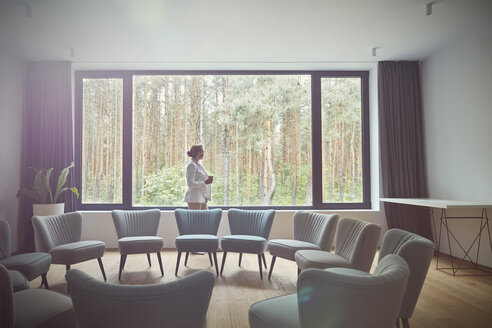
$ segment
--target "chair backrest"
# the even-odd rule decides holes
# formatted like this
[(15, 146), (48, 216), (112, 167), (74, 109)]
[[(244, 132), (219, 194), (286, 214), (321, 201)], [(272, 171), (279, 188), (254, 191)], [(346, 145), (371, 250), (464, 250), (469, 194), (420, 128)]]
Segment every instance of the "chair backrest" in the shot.
[(80, 241), (82, 233), (82, 215), (78, 212), (73, 212), (51, 216), (33, 216), (32, 221), (34, 232), (39, 250), (37, 251), (48, 252), (52, 248), (61, 245)]
[(141, 236), (156, 236), (157, 234), (158, 228), (160, 221), (161, 214), (159, 209), (148, 209), (150, 210), (131, 211), (117, 210), (113, 210), (112, 215), (118, 238)]
[(14, 311), (13, 289), (12, 282), (10, 276), (6, 267), (0, 264), (0, 320), (1, 326), (6, 328), (10, 328), (14, 327), (14, 320), (15, 322)]
[(425, 238), (401, 229), (390, 229), (384, 235), (379, 254), (378, 262), (383, 260), (388, 254), (396, 254), (402, 257), (407, 263), (410, 269), (410, 274), (406, 290), (400, 312), (400, 317), (405, 318), (410, 318), (413, 313), (426, 277), (434, 252), (434, 243)]
[(113, 327), (124, 328), (145, 327), (149, 328), (158, 327), (206, 327), (206, 316), (214, 283), (214, 275), (208, 271), (200, 271), (178, 280), (163, 284), (145, 285), (113, 285), (97, 280), (78, 270), (74, 269), (67, 272), (66, 277), (67, 282), (80, 328), (100, 328)]
[(275, 210), (251, 210), (229, 209), (228, 212), (228, 218), (230, 230), (232, 235), (250, 235), (259, 236), (268, 239), (275, 214)]
[(294, 239), (297, 240), (308, 242), (318, 245), (321, 250), (330, 251), (332, 246), (339, 216), (335, 214), (331, 215), (311, 212), (307, 211), (296, 211), (293, 218), (293, 231)]
[(202, 210), (194, 210), (176, 209), (174, 213), (175, 213), (176, 223), (177, 221), (178, 230), (180, 235), (195, 234), (202, 234), (217, 235), (222, 215), (222, 209)]
[(8, 222), (2, 219), (0, 219), (0, 260), (7, 258), (11, 256), (11, 231), (10, 226)]
[(330, 328), (362, 327), (367, 328), (390, 328), (394, 327), (399, 312), (409, 273), (409, 267), (402, 258), (397, 255), (390, 255), (379, 263), (373, 275), (357, 270), (344, 268), (316, 269), (309, 269), (303, 270), (298, 279), (297, 286), (298, 307), (301, 326), (305, 328), (311, 328), (326, 327), (328, 322)]
[(364, 271), (369, 273), (376, 252), (381, 231), (381, 227), (379, 225), (351, 218), (341, 218), (337, 227), (335, 245), (335, 254), (343, 257), (349, 261), (351, 268)]

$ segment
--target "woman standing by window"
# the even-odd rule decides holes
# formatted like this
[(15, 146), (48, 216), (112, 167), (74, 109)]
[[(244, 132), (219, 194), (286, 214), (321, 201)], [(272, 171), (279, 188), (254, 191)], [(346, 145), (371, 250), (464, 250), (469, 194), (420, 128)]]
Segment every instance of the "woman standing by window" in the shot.
[(211, 198), (211, 187), (210, 185), (213, 181), (213, 176), (209, 176), (203, 167), (199, 162), (204, 156), (204, 150), (202, 145), (193, 145), (187, 154), (191, 159), (186, 168), (186, 176), (188, 188), (187, 189), (184, 200), (188, 203), (188, 208), (193, 210), (208, 209), (207, 203)]

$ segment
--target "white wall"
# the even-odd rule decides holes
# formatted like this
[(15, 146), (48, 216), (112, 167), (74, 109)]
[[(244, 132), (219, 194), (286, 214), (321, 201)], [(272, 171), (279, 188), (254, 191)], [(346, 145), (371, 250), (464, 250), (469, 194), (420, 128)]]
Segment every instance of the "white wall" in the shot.
[[(477, 33), (467, 36), (447, 46), (423, 62), (422, 71), (423, 100), (428, 179), (431, 198), (477, 201), (492, 203), (492, 26)], [(473, 221), (455, 221), (450, 225), (459, 240), (468, 245), (472, 242), (479, 228), (479, 220)], [(480, 251), (479, 263), (492, 267), (492, 255), (488, 234), (484, 234)], [(448, 215), (480, 215), (480, 210), (460, 211), (448, 212)], [(449, 252), (446, 235), (440, 244), (445, 252)], [(460, 255), (464, 253), (453, 243), (451, 249), (454, 254)], [(435, 223), (439, 224), (438, 218), (440, 213), (435, 211)], [(492, 208), (488, 208), (489, 215), (492, 219)]]
[(12, 231), (12, 252), (18, 251), (17, 234), (18, 200), (16, 197), (16, 193), (19, 187), (20, 181), (21, 152), (22, 136), (22, 111), (24, 103), (24, 90), (26, 71), (25, 63), (9, 54), (0, 48), (0, 161), (0, 218), (7, 220), (10, 224)]

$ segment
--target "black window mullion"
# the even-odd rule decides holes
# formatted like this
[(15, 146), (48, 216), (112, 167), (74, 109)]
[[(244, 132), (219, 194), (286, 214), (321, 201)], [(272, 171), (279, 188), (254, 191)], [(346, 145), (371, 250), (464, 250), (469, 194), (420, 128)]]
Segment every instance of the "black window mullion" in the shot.
[(128, 209), (132, 208), (132, 151), (133, 141), (132, 143), (133, 123), (133, 75), (127, 72), (123, 76), (123, 143), (122, 150), (123, 154), (122, 163), (122, 180), (122, 192), (123, 208)]
[(322, 172), (322, 135), (321, 112), (321, 76), (318, 72), (311, 75), (311, 91), (312, 113), (311, 117), (312, 131), (312, 168), (313, 172), (312, 177), (313, 181), (312, 182), (313, 208), (320, 208), (322, 205), (322, 178), (321, 180)]

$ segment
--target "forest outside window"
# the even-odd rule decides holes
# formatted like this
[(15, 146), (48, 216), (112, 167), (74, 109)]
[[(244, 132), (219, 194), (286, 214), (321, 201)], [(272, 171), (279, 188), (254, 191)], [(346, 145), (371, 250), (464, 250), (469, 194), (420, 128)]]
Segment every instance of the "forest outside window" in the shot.
[(187, 206), (183, 199), (186, 188), (185, 167), (189, 159), (185, 153), (192, 144), (203, 144), (206, 152), (203, 164), (209, 174), (214, 176), (210, 206), (226, 207), (331, 208), (370, 208), (367, 109), (367, 72), (148, 72), (115, 71), (103, 72), (80, 71), (75, 74), (76, 132), (76, 182), (82, 185), (82, 196), (77, 207), (81, 209), (141, 208), (150, 207), (171, 208)]

